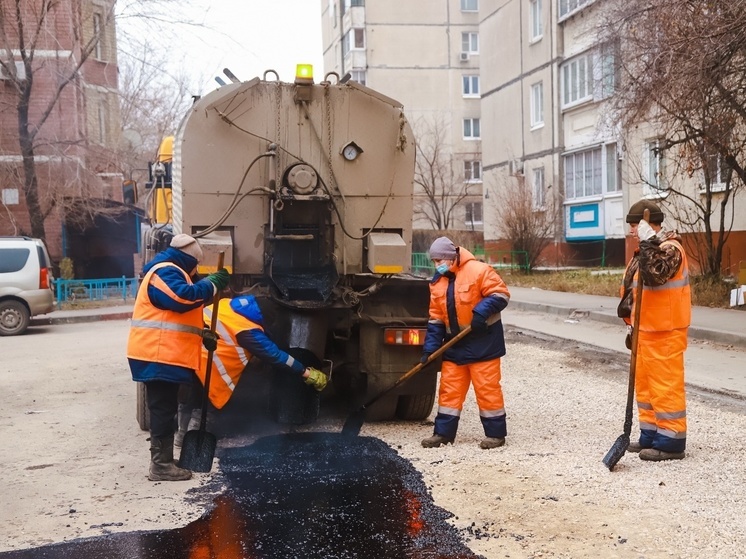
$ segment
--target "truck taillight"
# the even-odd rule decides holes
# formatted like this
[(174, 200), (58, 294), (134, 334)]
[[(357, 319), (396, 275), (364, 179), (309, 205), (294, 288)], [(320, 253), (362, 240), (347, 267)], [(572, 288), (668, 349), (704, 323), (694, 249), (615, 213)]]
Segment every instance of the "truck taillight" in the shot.
[(47, 268), (40, 268), (39, 285), (39, 289), (46, 289), (50, 288), (49, 281), (49, 274)]
[(426, 329), (422, 329), (414, 328), (410, 329), (406, 328), (386, 328), (384, 331), (384, 343), (388, 345), (408, 345), (413, 346), (418, 345), (420, 346), (424, 344)]

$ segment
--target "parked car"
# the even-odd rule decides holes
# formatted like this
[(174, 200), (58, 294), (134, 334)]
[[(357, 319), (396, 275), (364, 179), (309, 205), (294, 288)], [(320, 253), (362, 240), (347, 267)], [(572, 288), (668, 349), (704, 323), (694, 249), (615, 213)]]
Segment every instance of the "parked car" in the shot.
[(54, 306), (54, 297), (52, 289), (53, 278), (50, 257), (42, 240), (28, 237), (0, 237), (0, 336), (8, 336), (22, 334), (30, 324), (30, 317), (51, 312)]

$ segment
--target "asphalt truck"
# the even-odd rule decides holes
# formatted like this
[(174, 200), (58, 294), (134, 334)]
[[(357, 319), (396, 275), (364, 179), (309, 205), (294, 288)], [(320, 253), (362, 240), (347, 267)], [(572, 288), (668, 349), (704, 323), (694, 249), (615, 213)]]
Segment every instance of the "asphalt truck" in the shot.
[[(196, 100), (154, 166), (148, 201), (168, 208), (156, 216), (145, 232), (143, 262), (167, 246), (172, 234), (187, 233), (199, 239), (206, 256), (198, 272), (214, 272), (218, 253), (224, 252), (234, 292), (255, 294), (265, 317), (268, 336), (305, 364), (318, 366), (331, 376), (332, 393), (353, 408), (390, 387), (420, 359), (428, 314), (428, 279), (411, 274), (413, 195), (415, 146), (413, 134), (400, 102), (333, 72), (315, 84), (310, 67), (301, 66), (293, 83), (282, 82), (272, 69), (249, 81), (235, 80)], [(307, 423), (315, 421), (329, 388), (320, 396), (288, 373), (263, 370), (264, 364), (252, 359), (232, 398), (220, 413), (241, 412), (242, 384), (251, 385), (247, 377), (268, 379), (267, 411), (280, 423)], [(422, 420), (430, 414), (435, 398), (437, 364), (433, 364), (367, 409), (367, 420)], [(138, 419), (142, 428), (148, 422), (142, 393), (138, 399)]]

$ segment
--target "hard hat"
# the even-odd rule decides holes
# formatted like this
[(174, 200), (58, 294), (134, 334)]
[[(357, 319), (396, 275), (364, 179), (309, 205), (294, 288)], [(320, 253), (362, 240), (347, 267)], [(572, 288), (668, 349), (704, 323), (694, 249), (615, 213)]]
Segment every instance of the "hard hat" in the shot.
[(660, 207), (651, 201), (643, 198), (631, 206), (626, 217), (626, 223), (639, 223), (643, 218), (643, 213), (645, 209), (648, 209), (650, 213), (649, 223), (660, 225), (664, 219), (664, 215)]

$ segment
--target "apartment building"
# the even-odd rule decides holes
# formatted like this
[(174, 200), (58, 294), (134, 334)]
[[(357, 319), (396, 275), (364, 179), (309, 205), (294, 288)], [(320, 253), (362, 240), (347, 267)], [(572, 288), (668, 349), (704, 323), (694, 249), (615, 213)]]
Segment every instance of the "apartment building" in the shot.
[[(113, 18), (114, 0), (69, 0), (55, 4), (41, 23), (36, 1), (21, 2), (21, 21), (26, 34), (21, 45), (15, 11), (4, 8), (7, 17), (2, 19), (3, 35), (9, 44), (0, 45), (0, 59), (5, 64), (0, 76), (0, 235), (34, 234), (24, 189), (25, 174), (19, 139), (18, 110), (19, 84), (28, 84), (21, 49), (33, 56), (32, 71), (33, 82), (28, 110), (29, 128), (37, 133), (33, 143), (39, 209), (38, 213), (43, 214), (47, 245), (54, 262), (69, 254), (74, 244), (69, 224), (78, 207), (90, 207), (91, 200), (101, 200), (102, 205), (122, 202), (122, 176), (116, 163), (121, 128), (117, 82), (118, 77), (115, 28)], [(90, 54), (80, 68), (81, 53), (90, 50)], [(97, 250), (90, 243), (87, 249), (81, 248), (81, 254)], [(39, 35), (34, 43), (29, 34), (37, 31)], [(7, 70), (12, 65), (16, 70), (15, 76)], [(59, 87), (68, 80), (61, 93)]]
[[(347, 72), (355, 80), (399, 101), (414, 130), (418, 144), (418, 182), (425, 184), (415, 186), (415, 209), (414, 224), (416, 229), (447, 229), (481, 232), (483, 225), (482, 192), (482, 136), (484, 130), (480, 106), (483, 78), (480, 72), (482, 60), (479, 26), (479, 0), (322, 0), (322, 31), (325, 71), (344, 76)], [(434, 219), (434, 203), (444, 215), (445, 221)]]

